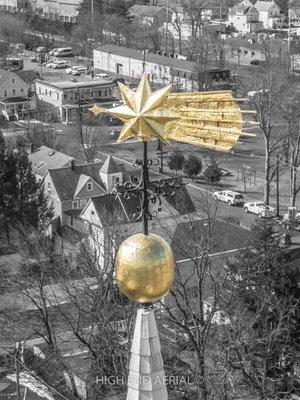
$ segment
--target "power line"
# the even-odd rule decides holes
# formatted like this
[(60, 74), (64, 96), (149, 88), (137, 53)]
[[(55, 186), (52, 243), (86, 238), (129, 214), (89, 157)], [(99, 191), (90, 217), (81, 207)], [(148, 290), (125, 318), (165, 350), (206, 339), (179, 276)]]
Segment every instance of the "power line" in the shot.
[(47, 383), (41, 378), (33, 372), (24, 364), (13, 356), (2, 347), (0, 347), (0, 351), (1, 350), (7, 355), (14, 360), (25, 369), (35, 378), (54, 392), (60, 396), (65, 400), (70, 400)]

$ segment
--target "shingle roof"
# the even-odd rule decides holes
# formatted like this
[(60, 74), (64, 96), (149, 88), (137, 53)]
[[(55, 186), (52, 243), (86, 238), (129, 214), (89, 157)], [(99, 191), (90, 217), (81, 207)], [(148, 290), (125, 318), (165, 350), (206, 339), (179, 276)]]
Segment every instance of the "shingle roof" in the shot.
[(20, 70), (18, 71), (14, 71), (14, 74), (18, 76), (21, 79), (27, 84), (29, 84), (33, 82), (40, 77), (38, 72), (34, 70)]
[(99, 173), (101, 166), (102, 168), (103, 162), (99, 163), (78, 165), (72, 169), (69, 167), (65, 167), (57, 169), (50, 169), (49, 173), (58, 195), (61, 201), (70, 200), (74, 198), (75, 193), (79, 179), (82, 174), (91, 177), (105, 192), (105, 188), (100, 177)]
[(122, 172), (122, 169), (118, 166), (117, 165), (114, 159), (109, 155), (101, 168), (101, 170), (100, 171), (105, 174), (110, 174), (120, 172)]
[[(46, 146), (42, 146), (36, 150), (36, 151), (29, 155), (29, 159), (32, 164), (32, 168), (34, 173), (39, 175), (45, 177), (49, 169), (60, 168), (69, 165), (71, 157), (70, 156), (60, 152), (52, 149)], [(83, 163), (78, 160), (74, 160), (75, 165), (79, 165)]]
[(104, 224), (123, 224), (135, 222), (133, 215), (137, 212), (137, 208), (140, 204), (138, 198), (134, 197), (127, 199), (117, 197), (111, 194), (106, 195), (92, 198), (91, 201), (100, 220)]
[(4, 84), (9, 77), (10, 75), (11, 77), (12, 72), (1, 69), (0, 70), (0, 87)]
[(254, 6), (258, 11), (269, 11), (270, 8), (274, 5), (276, 5), (276, 3), (272, 1), (260, 1), (260, 0), (256, 2)]
[[(188, 213), (192, 213), (196, 212), (196, 210), (192, 200), (189, 194), (185, 185), (182, 185), (175, 189), (173, 195), (167, 194), (164, 197), (169, 204), (181, 215), (187, 214)], [(173, 182), (178, 185), (182, 184), (182, 179), (180, 178), (175, 179), (171, 178), (163, 180), (167, 183), (169, 183)]]
[(137, 15), (141, 17), (153, 17), (165, 9), (164, 7), (154, 6), (143, 5), (135, 4), (129, 10), (132, 15)]

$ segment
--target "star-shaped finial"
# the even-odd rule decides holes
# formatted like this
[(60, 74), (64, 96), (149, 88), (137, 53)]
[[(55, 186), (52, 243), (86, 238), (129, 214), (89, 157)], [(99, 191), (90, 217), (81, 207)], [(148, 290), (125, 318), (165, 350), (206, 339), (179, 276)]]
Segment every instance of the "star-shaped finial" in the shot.
[(135, 92), (120, 82), (118, 84), (124, 105), (109, 109), (103, 109), (95, 105), (89, 110), (96, 115), (105, 112), (115, 116), (125, 123), (120, 135), (117, 141), (122, 141), (136, 135), (143, 141), (147, 141), (153, 138), (158, 138), (164, 142), (166, 142), (164, 131), (166, 123), (179, 118), (178, 114), (166, 108), (165, 105), (171, 86), (168, 86), (152, 93), (147, 77), (144, 74)]

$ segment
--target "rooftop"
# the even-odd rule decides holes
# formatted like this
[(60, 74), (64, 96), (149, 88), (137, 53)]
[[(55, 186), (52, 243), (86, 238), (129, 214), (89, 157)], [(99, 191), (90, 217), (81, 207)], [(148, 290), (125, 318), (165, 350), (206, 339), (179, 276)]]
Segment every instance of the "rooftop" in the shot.
[[(34, 173), (39, 175), (45, 177), (49, 169), (59, 168), (69, 166), (71, 157), (70, 156), (60, 152), (52, 149), (46, 146), (42, 146), (28, 156), (32, 164), (32, 168)], [(75, 165), (80, 165), (83, 163), (78, 160), (74, 160)]]
[(137, 15), (141, 17), (153, 17), (162, 11), (166, 11), (164, 7), (156, 6), (143, 5), (135, 4), (130, 9), (130, 13), (134, 15)]
[(76, 88), (100, 86), (115, 86), (116, 84), (110, 80), (97, 78), (97, 79), (76, 80), (76, 81), (69, 80), (63, 81), (46, 81), (38, 79), (37, 78), (36, 82), (39, 83), (56, 88), (61, 89), (69, 89)]
[[(189, 72), (193, 72), (197, 70), (198, 64), (194, 62), (181, 60), (169, 57), (162, 56), (152, 53), (148, 53), (146, 59), (146, 63), (151, 63), (164, 66), (168, 66), (174, 69), (181, 70)], [(107, 53), (114, 54), (128, 58), (134, 59), (138, 60), (143, 61), (143, 52), (139, 50), (113, 45), (108, 44), (106, 45), (100, 46), (95, 49), (95, 51), (99, 51)]]
[(256, 2), (254, 6), (258, 11), (269, 11), (270, 8), (277, 5), (274, 1), (262, 1), (260, 0)]

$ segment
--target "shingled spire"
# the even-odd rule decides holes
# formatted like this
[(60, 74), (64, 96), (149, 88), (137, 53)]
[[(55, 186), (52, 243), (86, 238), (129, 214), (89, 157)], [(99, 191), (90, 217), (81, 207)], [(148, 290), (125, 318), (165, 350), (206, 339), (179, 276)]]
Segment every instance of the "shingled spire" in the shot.
[(159, 337), (153, 309), (152, 307), (138, 309), (134, 335), (131, 350), (131, 355), (129, 369), (127, 400), (167, 400), (168, 398), (165, 381), (165, 377)]

